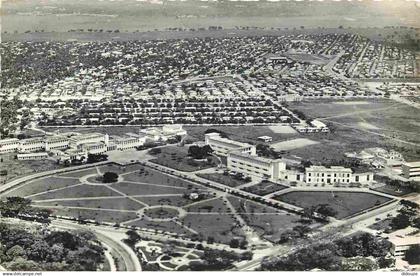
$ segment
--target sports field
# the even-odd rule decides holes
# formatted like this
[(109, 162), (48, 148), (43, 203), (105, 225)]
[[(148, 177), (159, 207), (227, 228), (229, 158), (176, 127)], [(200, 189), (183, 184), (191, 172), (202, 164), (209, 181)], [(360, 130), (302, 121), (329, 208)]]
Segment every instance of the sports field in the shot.
[(338, 213), (334, 216), (339, 219), (342, 219), (378, 205), (382, 204), (391, 200), (390, 198), (369, 193), (363, 192), (348, 192), (316, 191), (298, 191), (287, 193), (273, 198), (280, 201), (295, 205), (303, 208), (316, 206), (320, 204), (328, 204)]
[(290, 103), (289, 107), (293, 110), (297, 109), (303, 112), (309, 118), (317, 118), (323, 122), (331, 125), (332, 133), (321, 135), (307, 135), (307, 137), (320, 143), (307, 147), (291, 149), (289, 154), (298, 156), (304, 159), (323, 162), (333, 159), (337, 160), (344, 159), (344, 152), (359, 151), (371, 147), (393, 148), (403, 154), (404, 158), (408, 161), (414, 161), (420, 159), (420, 141), (418, 121), (420, 121), (420, 113), (413, 107), (395, 101), (384, 99), (365, 99), (345, 100), (341, 101), (325, 99), (321, 100), (304, 101), (297, 103)]

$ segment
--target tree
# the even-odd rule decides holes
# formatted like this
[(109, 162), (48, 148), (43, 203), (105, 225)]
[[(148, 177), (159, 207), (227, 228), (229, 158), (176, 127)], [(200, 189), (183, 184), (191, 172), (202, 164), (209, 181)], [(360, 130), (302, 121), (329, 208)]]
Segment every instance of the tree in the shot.
[(18, 257), (22, 257), (26, 256), (25, 250), (19, 245), (16, 245), (7, 250), (6, 255), (8, 260), (11, 261)]
[(117, 182), (118, 180), (118, 174), (113, 172), (105, 172), (102, 177), (102, 182), (105, 183), (110, 183)]
[(240, 241), (237, 239), (232, 239), (230, 242), (230, 247), (233, 248), (238, 248), (240, 244)]
[(320, 204), (315, 207), (315, 212), (316, 212), (321, 215), (325, 217), (329, 217), (327, 216), (334, 217), (337, 213), (337, 211), (333, 209), (330, 205), (326, 204)]
[(128, 230), (126, 233), (128, 237), (125, 241), (130, 245), (133, 246), (138, 242), (141, 240), (141, 236), (136, 232), (138, 231), (132, 230)]
[(149, 154), (156, 155), (161, 153), (162, 152), (161, 148), (151, 148), (153, 149), (149, 150)]
[(40, 270), (40, 268), (38, 264), (34, 261), (30, 260), (27, 260), (21, 257), (19, 257), (12, 261), (13, 262), (8, 263), (5, 265), (8, 270), (13, 271), (36, 271)]
[(410, 264), (420, 264), (420, 245), (416, 244), (409, 247), (409, 248), (405, 253), (405, 260)]
[(402, 200), (400, 201), (401, 205), (402, 205), (407, 208), (414, 209), (420, 208), (418, 207), (420, 206), (416, 203), (408, 200)]
[(398, 229), (403, 229), (409, 226), (410, 224), (410, 217), (405, 214), (401, 214), (401, 213), (392, 219), (391, 224), (392, 228), (397, 230)]
[(191, 145), (188, 150), (188, 154), (195, 159), (203, 159), (210, 155), (213, 151), (211, 147), (208, 145), (206, 145), (202, 147), (195, 145)]
[(300, 238), (301, 237), (307, 236), (305, 235), (311, 231), (311, 228), (309, 226), (303, 225), (298, 225), (294, 227), (293, 226), (293, 231), (294, 231), (299, 234)]

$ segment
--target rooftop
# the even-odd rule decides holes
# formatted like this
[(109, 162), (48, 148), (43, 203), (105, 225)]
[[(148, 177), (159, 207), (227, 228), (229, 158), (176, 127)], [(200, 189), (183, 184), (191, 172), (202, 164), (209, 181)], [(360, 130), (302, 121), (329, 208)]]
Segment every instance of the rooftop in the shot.
[(411, 167), (420, 167), (420, 161), (415, 161), (417, 162), (409, 162), (405, 163), (406, 166)]

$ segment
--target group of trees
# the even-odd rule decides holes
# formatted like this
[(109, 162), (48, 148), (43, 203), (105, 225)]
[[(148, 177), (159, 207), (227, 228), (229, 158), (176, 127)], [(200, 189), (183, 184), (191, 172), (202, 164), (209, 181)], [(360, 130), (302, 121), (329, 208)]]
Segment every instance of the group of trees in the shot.
[(269, 145), (261, 144), (257, 144), (256, 146), (256, 150), (258, 155), (270, 158), (274, 158), (275, 159), (280, 158), (280, 153), (276, 151), (271, 147)]
[(405, 260), (410, 264), (420, 264), (420, 245), (416, 244), (418, 245), (412, 245), (405, 253)]
[(188, 151), (188, 155), (195, 159), (203, 159), (207, 157), (213, 152), (212, 148), (208, 145), (201, 146), (195, 145), (193, 145), (189, 147)]
[(7, 270), (14, 271), (96, 271), (104, 260), (104, 251), (100, 244), (92, 233), (86, 232), (46, 231), (39, 229), (35, 229), (27, 230), (19, 226), (12, 226), (1, 222), (0, 227), (0, 261)]
[(117, 173), (111, 172), (105, 172), (102, 176), (102, 182), (105, 183), (113, 183), (118, 181), (118, 177), (119, 177)]
[(93, 163), (105, 161), (108, 159), (108, 155), (104, 154), (88, 154), (87, 161), (87, 163)]
[(332, 208), (329, 204), (320, 204), (313, 206), (304, 208), (302, 215), (304, 217), (311, 218), (309, 219), (316, 218), (327, 219), (327, 217), (333, 217), (337, 215), (337, 211)]
[(398, 215), (393, 218), (391, 222), (391, 226), (393, 230), (403, 229), (409, 226), (412, 226), (420, 229), (420, 218), (418, 214), (419, 205), (416, 203), (411, 201), (405, 200), (401, 200), (401, 202), (402, 208), (400, 209)]
[[(279, 257), (269, 258), (263, 261), (261, 265), (261, 270), (274, 271), (278, 270), (293, 271), (319, 269), (331, 271), (350, 270), (374, 270), (378, 268), (388, 267), (393, 264), (393, 260), (387, 257), (390, 247), (390, 243), (385, 240), (379, 239), (368, 233), (362, 233), (349, 237), (343, 238), (335, 242), (325, 242), (301, 249), (285, 257)], [(373, 260), (371, 263), (368, 259)]]
[(31, 206), (31, 200), (29, 199), (18, 197), (7, 197), (6, 200), (0, 201), (0, 212), (1, 216), (5, 217), (22, 218), (20, 219), (31, 220), (36, 221), (44, 223), (50, 223), (49, 215), (50, 217), (50, 211), (46, 209), (36, 209)]
[(194, 271), (220, 271), (225, 270), (232, 266), (233, 262), (244, 260), (248, 260), (252, 259), (252, 253), (247, 252), (240, 254), (238, 253), (221, 250), (204, 249), (204, 253), (201, 259), (201, 262), (192, 262), (190, 265), (189, 270)]
[(0, 136), (2, 137), (6, 137), (12, 134), (17, 130), (18, 116), (18, 111), (22, 106), (23, 102), (16, 97), (10, 100), (4, 99), (3, 98), (0, 102), (0, 116), (1, 120), (0, 125)]

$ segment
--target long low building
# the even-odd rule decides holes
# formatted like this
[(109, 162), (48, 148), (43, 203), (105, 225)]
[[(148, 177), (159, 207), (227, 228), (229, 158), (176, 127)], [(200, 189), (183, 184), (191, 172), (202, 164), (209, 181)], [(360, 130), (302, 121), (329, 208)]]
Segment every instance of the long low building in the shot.
[(161, 127), (155, 127), (139, 130), (138, 134), (125, 135), (124, 137), (114, 137), (111, 142), (108, 134), (98, 133), (80, 133), (70, 132), (23, 139), (12, 138), (0, 140), (0, 154), (10, 153), (14, 152), (25, 153), (45, 151), (48, 152), (59, 150), (65, 151), (69, 149), (76, 149), (76, 153), (80, 151), (84, 148), (92, 148), (92, 153), (103, 152), (104, 146), (99, 145), (98, 143), (106, 145), (105, 151), (116, 150), (122, 150), (131, 149), (143, 145), (147, 140), (156, 141), (164, 141), (177, 136), (184, 136), (188, 133), (182, 127), (182, 125), (168, 125)]
[(253, 145), (232, 140), (223, 137), (218, 133), (206, 133), (205, 136), (205, 144), (210, 146), (213, 150), (215, 154), (223, 156), (228, 156), (229, 153), (233, 151), (252, 155), (256, 155), (256, 147)]
[(47, 159), (48, 157), (48, 153), (46, 152), (39, 152), (35, 153), (27, 153), (17, 154), (17, 159), (20, 160), (40, 160)]
[(20, 145), (20, 140), (16, 138), (12, 138), (10, 139), (6, 139), (0, 140), (0, 153), (3, 153), (16, 152)]
[(229, 170), (239, 173), (275, 180), (282, 178), (286, 169), (286, 164), (282, 160), (278, 159), (270, 159), (248, 154), (247, 153), (237, 152), (233, 151), (228, 154), (227, 162), (227, 166)]

